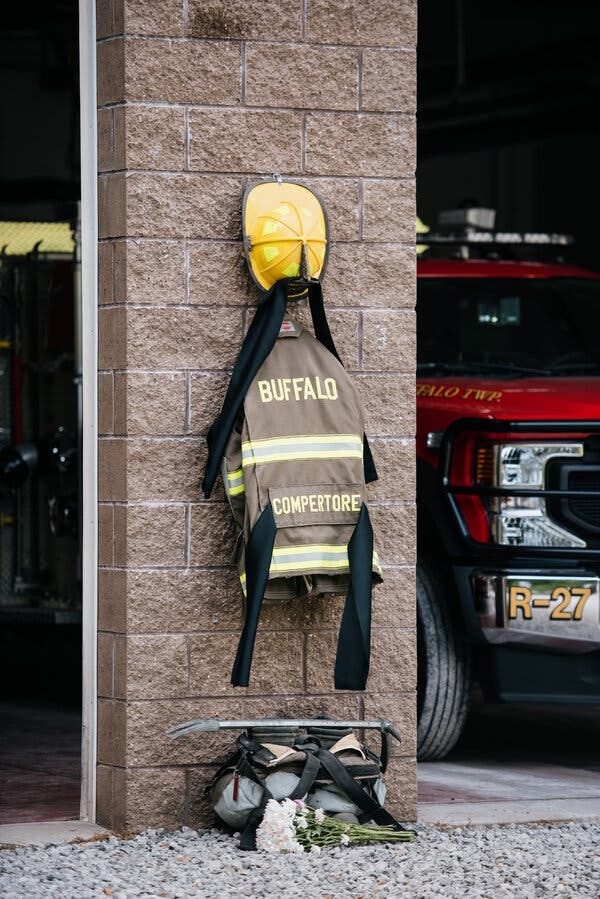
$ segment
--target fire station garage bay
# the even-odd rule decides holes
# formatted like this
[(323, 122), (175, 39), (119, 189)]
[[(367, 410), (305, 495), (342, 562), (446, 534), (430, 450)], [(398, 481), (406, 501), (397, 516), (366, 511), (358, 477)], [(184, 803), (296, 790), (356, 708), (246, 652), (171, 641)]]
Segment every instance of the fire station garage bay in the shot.
[[(600, 697), (599, 586), (600, 544), (600, 356), (594, 345), (600, 322), (600, 258), (595, 221), (600, 197), (597, 163), (600, 135), (592, 113), (600, 85), (594, 58), (600, 23), (588, 5), (578, 1), (562, 13), (531, 1), (494, 4), (455, 2), (419, 2), (417, 226), (424, 242), (418, 246), (417, 479), (418, 483), (419, 759), (511, 758), (501, 750), (508, 729), (520, 734), (513, 760), (570, 759), (594, 768), (583, 747), (598, 739), (597, 714)], [(461, 790), (426, 763), (420, 767), (420, 803), (426, 803), (448, 787), (446, 799), (461, 799)], [(470, 798), (491, 798), (485, 789), (471, 781)]]

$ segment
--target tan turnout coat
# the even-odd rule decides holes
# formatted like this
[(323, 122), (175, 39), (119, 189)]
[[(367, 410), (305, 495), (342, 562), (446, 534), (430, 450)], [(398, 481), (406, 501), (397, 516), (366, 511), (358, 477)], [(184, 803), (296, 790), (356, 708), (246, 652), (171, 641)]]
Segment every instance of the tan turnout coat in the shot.
[[(363, 412), (357, 391), (341, 363), (307, 331), (291, 319), (285, 319), (273, 349), (257, 373), (245, 397), (242, 414), (228, 442), (223, 468), (225, 488), (240, 532), (238, 565), (241, 584), (245, 592), (244, 544), (264, 508), (271, 503), (277, 530), (265, 598), (290, 599), (313, 594), (347, 592), (349, 576), (348, 545), (366, 497), (363, 464)], [(373, 552), (373, 580), (382, 580), (379, 559)]]

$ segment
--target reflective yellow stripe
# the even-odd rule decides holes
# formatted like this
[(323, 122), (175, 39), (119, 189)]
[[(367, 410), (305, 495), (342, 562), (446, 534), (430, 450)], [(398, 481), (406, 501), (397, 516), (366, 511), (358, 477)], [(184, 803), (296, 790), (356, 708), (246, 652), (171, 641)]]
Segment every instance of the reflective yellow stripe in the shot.
[(227, 472), (227, 484), (226, 486), (229, 496), (235, 496), (245, 492), (245, 488), (243, 478), (243, 467), (231, 472)]
[(346, 458), (362, 460), (363, 456), (362, 438), (358, 435), (348, 434), (316, 434), (308, 435), (270, 438), (261, 440), (243, 442), (242, 447), (242, 467), (281, 461)]
[(299, 560), (287, 562), (273, 562), (270, 569), (270, 573), (282, 573), (295, 571), (296, 572), (302, 571), (311, 572), (324, 569), (331, 570), (348, 570), (349, 565), (347, 557), (345, 560), (330, 560), (322, 558), (316, 561), (312, 559), (303, 561)]
[[(301, 546), (280, 547), (274, 549), (270, 570), (271, 575), (294, 571), (313, 571), (323, 569), (336, 571), (348, 570), (349, 565), (347, 545), (332, 544), (314, 544)], [(381, 569), (378, 554), (374, 552), (372, 561), (373, 569), (381, 575)], [(246, 594), (246, 575), (244, 571), (238, 576), (245, 596)]]

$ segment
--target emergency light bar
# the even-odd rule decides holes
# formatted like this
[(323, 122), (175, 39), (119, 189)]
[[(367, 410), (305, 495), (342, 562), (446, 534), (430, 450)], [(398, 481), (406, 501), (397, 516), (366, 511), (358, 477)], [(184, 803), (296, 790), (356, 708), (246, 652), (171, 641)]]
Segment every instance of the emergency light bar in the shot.
[(569, 246), (573, 244), (573, 239), (572, 235), (537, 232), (498, 232), (469, 230), (462, 233), (429, 233), (416, 235), (416, 243), (426, 245), (484, 245), (489, 246), (493, 245), (514, 246)]

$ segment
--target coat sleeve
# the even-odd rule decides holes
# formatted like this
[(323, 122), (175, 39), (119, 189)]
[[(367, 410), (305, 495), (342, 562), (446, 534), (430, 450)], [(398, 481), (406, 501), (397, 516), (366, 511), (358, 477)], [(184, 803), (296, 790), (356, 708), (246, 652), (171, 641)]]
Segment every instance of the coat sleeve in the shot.
[(245, 488), (242, 461), (242, 423), (240, 419), (236, 424), (228, 441), (222, 467), (223, 480), (226, 494), (236, 523), (241, 530), (244, 526), (245, 503)]

